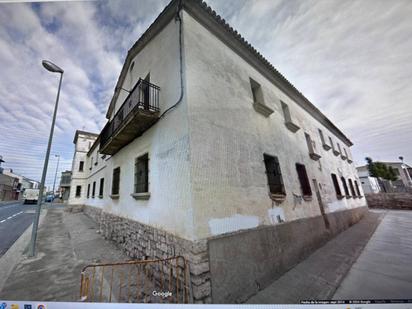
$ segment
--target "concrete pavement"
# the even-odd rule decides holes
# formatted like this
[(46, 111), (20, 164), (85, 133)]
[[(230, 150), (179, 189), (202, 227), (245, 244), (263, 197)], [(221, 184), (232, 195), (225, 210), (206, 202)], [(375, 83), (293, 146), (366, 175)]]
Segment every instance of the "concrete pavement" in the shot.
[(20, 201), (14, 201), (1, 206), (0, 207), (0, 258), (6, 252), (21, 235), (31, 224), (33, 222), (34, 214), (34, 205), (25, 205)]
[(412, 211), (393, 210), (388, 212), (380, 225), (358, 259), (353, 266), (333, 297), (333, 299), (412, 299)]
[(80, 279), (80, 273), (82, 268), (90, 263), (99, 262), (125, 261), (129, 259), (112, 242), (104, 240), (100, 234), (96, 233), (97, 225), (82, 213), (67, 213), (61, 208), (47, 209), (47, 213), (42, 224), (39, 228), (37, 246), (37, 256), (33, 258), (23, 257), (21, 261), (11, 272), (0, 291), (0, 299), (16, 300), (49, 301), (79, 301)]
[(382, 218), (384, 214), (381, 212), (369, 212), (361, 221), (340, 234), (316, 251), (305, 260), (290, 270), (281, 277), (266, 288), (260, 291), (249, 299), (246, 303), (255, 304), (298, 303), (303, 300), (326, 300), (331, 299), (336, 290), (347, 273), (360, 254), (371, 237)]

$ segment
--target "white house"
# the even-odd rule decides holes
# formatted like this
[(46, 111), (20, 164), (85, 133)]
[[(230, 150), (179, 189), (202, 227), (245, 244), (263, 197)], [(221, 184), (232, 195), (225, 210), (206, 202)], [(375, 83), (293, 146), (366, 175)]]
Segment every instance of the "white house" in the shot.
[(204, 3), (196, 0), (173, 0), (128, 52), (107, 112), (107, 123), (98, 136), (77, 130), (74, 142), (76, 146), (69, 204), (82, 206), (85, 212), (97, 221), (106, 237), (118, 241), (132, 258), (161, 257), (181, 254), (190, 261), (194, 302), (225, 302), (242, 301), (286, 271), (334, 235), (358, 221), (368, 209), (352, 159), (351, 150), (352, 142), (261, 55), (219, 16)]
[(378, 193), (382, 191), (378, 178), (369, 176), (369, 172), (368, 168), (365, 164), (365, 166), (356, 167), (360, 182), (363, 190), (365, 194), (376, 193)]

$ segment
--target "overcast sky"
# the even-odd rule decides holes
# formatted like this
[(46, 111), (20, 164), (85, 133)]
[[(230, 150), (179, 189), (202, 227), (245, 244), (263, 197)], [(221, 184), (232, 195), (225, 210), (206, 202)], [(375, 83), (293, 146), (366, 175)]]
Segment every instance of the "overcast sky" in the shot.
[[(235, 28), (293, 84), (345, 133), (354, 143), (352, 150), (356, 164), (364, 164), (364, 156), (370, 156), (376, 160), (396, 161), (401, 154), (407, 163), (412, 163), (412, 86), (412, 21), (412, 1), (365, 0), (361, 1), (323, 0), (312, 1), (274, 0), (208, 0), (208, 4)], [(127, 51), (162, 10), (168, 1), (113, 0), (107, 1), (20, 3), (0, 3), (0, 154), (6, 162), (2, 165), (33, 179), (40, 179), (58, 83), (58, 75), (45, 71), (41, 65), (41, 59), (48, 59), (62, 67), (65, 71), (48, 175), (47, 184), (52, 185), (57, 162), (54, 154), (61, 155), (60, 171), (71, 168), (74, 131), (78, 129), (99, 133), (105, 122), (105, 114)]]

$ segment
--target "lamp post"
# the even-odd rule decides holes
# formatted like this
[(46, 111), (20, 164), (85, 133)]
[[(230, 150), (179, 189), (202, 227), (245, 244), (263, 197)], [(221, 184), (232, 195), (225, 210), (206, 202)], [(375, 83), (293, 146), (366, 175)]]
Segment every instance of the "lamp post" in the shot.
[(57, 175), (59, 165), (60, 155), (56, 155), (54, 156), (58, 158), (56, 169), (54, 180), (53, 187), (53, 196), (51, 201), (51, 205), (50, 206), (54, 205), (53, 204), (55, 192), (55, 186)]
[(64, 70), (59, 67), (53, 63), (43, 59), (42, 64), (45, 69), (53, 73), (60, 73), (60, 77), (57, 95), (51, 126), (46, 155), (43, 169), (38, 199), (36, 212), (33, 223), (31, 239), (28, 256), (31, 257), (35, 256), (35, 246), (37, 237), (37, 233), (41, 208), (42, 201), (43, 197), (44, 186), (46, 177), (49, 158), (54, 129), (55, 121), (58, 107), (58, 103)]

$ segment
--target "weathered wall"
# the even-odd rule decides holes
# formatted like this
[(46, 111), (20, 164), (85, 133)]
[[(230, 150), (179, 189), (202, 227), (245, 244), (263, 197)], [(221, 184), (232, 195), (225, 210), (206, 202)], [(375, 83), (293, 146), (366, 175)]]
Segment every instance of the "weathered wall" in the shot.
[[(331, 150), (324, 150), (321, 145), (318, 129), (321, 128), (326, 138), (332, 137), (336, 146), (337, 141), (342, 147), (344, 143), (319, 122), (248, 63), (189, 15), (184, 13), (184, 24), (190, 140), (192, 197), (194, 208), (195, 233), (197, 238), (203, 238), (224, 233), (266, 225), (277, 224), (276, 215), (288, 221), (320, 215), (320, 210), (311, 179), (315, 179), (321, 185), (320, 192), (327, 212), (366, 206), (365, 198), (337, 199), (331, 178), (331, 173), (358, 181), (360, 185), (354, 165), (333, 154)], [(263, 152), (278, 157), (286, 191), (286, 200), (276, 207), (270, 198), (263, 159)], [(269, 118), (254, 111), (250, 81), (250, 77), (261, 85), (265, 104), (275, 111)], [(314, 196), (309, 200), (302, 200), (295, 163), (305, 164)], [(291, 132), (285, 125), (280, 99), (289, 105), (292, 119), (301, 129), (295, 133)], [(304, 132), (308, 132), (316, 143), (321, 158), (318, 162), (310, 159)]]
[(97, 207), (84, 206), (84, 212), (99, 224), (99, 230), (105, 238), (115, 241), (125, 252), (129, 256), (134, 259), (162, 259), (175, 256), (183, 256), (189, 263), (192, 293), (194, 303), (211, 303), (211, 288), (207, 246), (207, 241), (191, 241), (183, 239), (159, 229), (122, 217), (116, 216), (103, 211)]
[(331, 228), (326, 230), (322, 216), (320, 216), (298, 220), (273, 226), (260, 227), (256, 229), (237, 232), (229, 235), (223, 235), (209, 240), (209, 252), (213, 303), (225, 303), (242, 302), (261, 289), (268, 285), (325, 243), (334, 236), (360, 220), (367, 211), (367, 207), (359, 207), (354, 209), (338, 211), (328, 214)]
[(370, 208), (374, 208), (397, 209), (412, 209), (412, 193), (378, 193), (374, 194), (366, 194), (367, 203)]
[[(114, 155), (101, 160), (89, 170), (91, 157), (96, 158), (98, 148), (88, 157), (87, 167), (88, 177), (86, 184), (92, 184), (96, 180), (96, 192), (98, 192), (100, 178), (104, 178), (104, 193), (102, 198), (89, 196), (85, 201), (86, 205), (98, 207), (109, 213), (120, 217), (124, 217), (168, 232), (186, 239), (196, 239), (193, 230), (193, 220), (191, 199), (189, 136), (188, 130), (186, 95), (177, 107), (170, 112), (141, 136), (137, 138)], [(166, 27), (135, 56), (133, 69), (128, 68), (128, 73), (122, 87), (129, 90), (140, 78), (144, 78), (150, 72), (150, 81), (160, 87), (159, 102), (161, 113), (176, 103), (181, 95), (179, 65), (179, 24), (173, 18)], [(134, 166), (136, 158), (146, 153), (149, 155), (149, 186), (150, 198), (146, 200), (137, 200), (130, 195), (134, 192)], [(118, 199), (111, 199), (112, 179), (113, 171), (115, 167), (120, 167), (120, 191)], [(117, 112), (127, 95), (127, 92), (121, 91), (115, 107)]]

